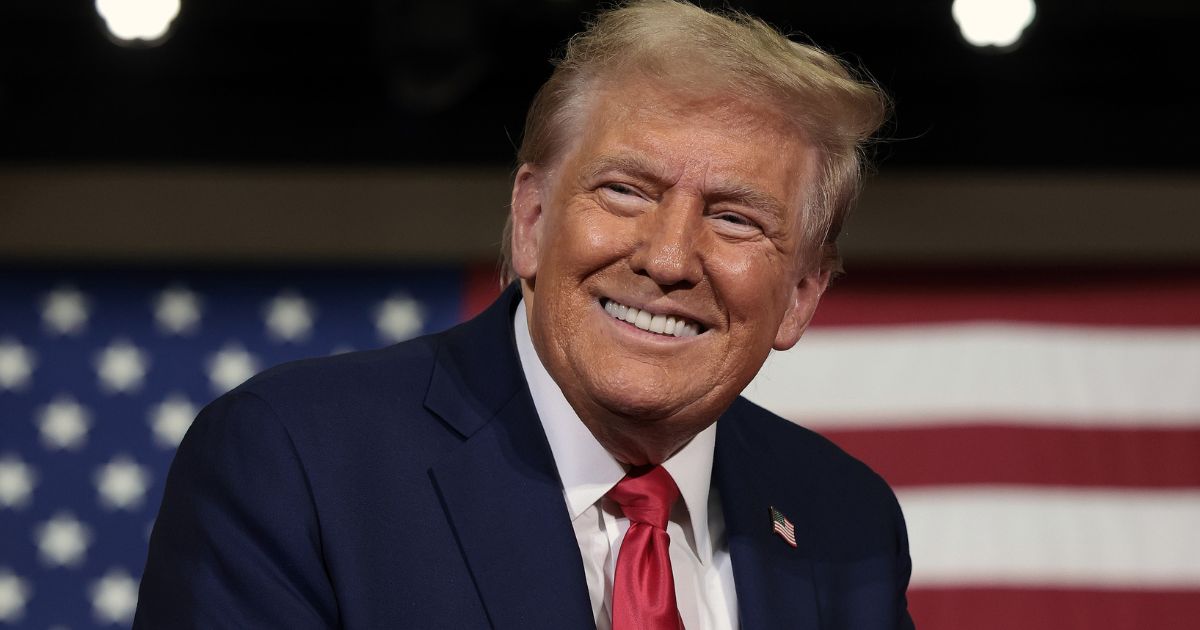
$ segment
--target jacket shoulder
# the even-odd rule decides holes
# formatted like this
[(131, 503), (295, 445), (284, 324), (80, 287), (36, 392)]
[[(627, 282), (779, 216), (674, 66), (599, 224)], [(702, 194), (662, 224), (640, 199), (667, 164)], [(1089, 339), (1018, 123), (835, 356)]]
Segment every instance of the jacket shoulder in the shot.
[(290, 411), (289, 407), (310, 408), (348, 397), (365, 402), (381, 398), (405, 397), (407, 393), (420, 394), (427, 383), (436, 352), (437, 336), (425, 336), (385, 348), (291, 361), (270, 368), (254, 376), (233, 391), (257, 396), (279, 411)]
[[(744, 398), (739, 398), (731, 409), (740, 419), (741, 427), (747, 438), (769, 446), (782, 455), (790, 453), (791, 464), (797, 467), (797, 473), (824, 473), (837, 472), (838, 487), (854, 487), (862, 490), (885, 491), (890, 495), (891, 491), (884, 479), (868, 466), (819, 433), (788, 420)], [(797, 458), (798, 454), (803, 454), (803, 458)]]
[[(382, 461), (399, 461), (412, 466), (426, 465), (429, 458), (454, 442), (451, 431), (425, 409), (424, 401), (437, 359), (439, 335), (419, 338), (384, 348), (289, 362), (266, 370), (214, 401), (196, 422), (206, 424), (279, 423), (311, 476), (320, 478), (329, 470), (338, 470), (338, 461), (357, 461), (369, 466)], [(279, 448), (278, 443), (262, 444), (262, 448)]]

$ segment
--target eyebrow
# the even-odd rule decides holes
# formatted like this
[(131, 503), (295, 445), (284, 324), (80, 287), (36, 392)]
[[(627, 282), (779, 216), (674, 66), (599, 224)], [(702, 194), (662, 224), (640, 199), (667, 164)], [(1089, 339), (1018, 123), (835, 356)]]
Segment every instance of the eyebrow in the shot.
[(660, 182), (666, 182), (669, 178), (665, 170), (650, 161), (635, 155), (619, 154), (617, 155), (603, 155), (598, 157), (590, 163), (584, 171), (584, 176), (589, 180), (594, 179), (609, 171), (619, 171), (648, 178)]
[(735, 184), (725, 187), (718, 187), (705, 196), (712, 202), (728, 200), (745, 205), (771, 215), (781, 220), (787, 216), (785, 205), (775, 197), (756, 188), (742, 184)]

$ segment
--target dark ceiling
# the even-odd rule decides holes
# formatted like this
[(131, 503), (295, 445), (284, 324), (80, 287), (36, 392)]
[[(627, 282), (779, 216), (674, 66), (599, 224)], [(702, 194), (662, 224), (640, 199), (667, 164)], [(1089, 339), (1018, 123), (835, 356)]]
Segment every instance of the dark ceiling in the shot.
[[(403, 3), (363, 0), (185, 0), (172, 35), (161, 47), (142, 49), (122, 48), (109, 41), (90, 1), (4, 0), (0, 5), (0, 162), (43, 162), (407, 164), (510, 164), (527, 102), (551, 69), (546, 61), (597, 4), (571, 0), (413, 0)], [(896, 114), (880, 156), (888, 167), (998, 169), (1194, 169), (1199, 166), (1196, 102), (1189, 95), (1196, 71), (1195, 38), (1200, 22), (1200, 2), (1160, 0), (1074, 2), (1042, 0), (1024, 45), (1008, 54), (981, 54), (963, 42), (951, 17), (948, 1), (862, 0), (791, 2), (759, 0), (733, 3), (868, 69), (894, 97)]]

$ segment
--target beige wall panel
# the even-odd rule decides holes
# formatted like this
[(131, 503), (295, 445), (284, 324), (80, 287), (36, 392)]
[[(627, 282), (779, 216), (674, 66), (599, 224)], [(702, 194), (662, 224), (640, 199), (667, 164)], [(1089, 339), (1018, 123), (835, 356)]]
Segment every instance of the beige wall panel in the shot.
[[(509, 172), (504, 169), (389, 169), (155, 168), (151, 167), (61, 168), (8, 167), (0, 170), (0, 257), (26, 259), (261, 261), (310, 260), (379, 262), (488, 260), (495, 256), (509, 194)], [(846, 257), (854, 263), (886, 262), (992, 264), (1193, 263), (1200, 261), (1200, 177), (1188, 175), (1087, 175), (973, 174), (898, 172), (872, 178), (843, 240)]]

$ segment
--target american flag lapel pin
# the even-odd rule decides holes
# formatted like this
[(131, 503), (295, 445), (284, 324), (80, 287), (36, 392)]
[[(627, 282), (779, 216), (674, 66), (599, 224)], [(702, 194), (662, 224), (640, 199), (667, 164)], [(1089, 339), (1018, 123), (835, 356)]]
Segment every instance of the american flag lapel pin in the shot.
[(793, 548), (797, 547), (795, 532), (795, 528), (792, 522), (773, 506), (769, 506), (770, 517), (772, 522), (773, 532), (781, 537)]

